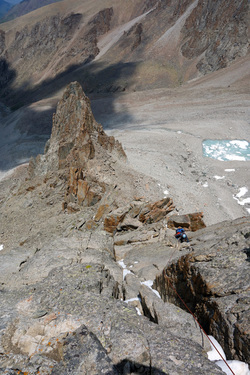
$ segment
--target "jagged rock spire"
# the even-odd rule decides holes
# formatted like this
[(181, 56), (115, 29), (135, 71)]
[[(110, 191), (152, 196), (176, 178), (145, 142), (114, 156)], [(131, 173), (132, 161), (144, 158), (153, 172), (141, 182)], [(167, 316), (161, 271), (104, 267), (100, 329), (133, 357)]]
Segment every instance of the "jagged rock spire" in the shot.
[(125, 153), (120, 143), (113, 138), (106, 135), (101, 125), (96, 122), (93, 115), (88, 97), (84, 93), (81, 86), (78, 82), (72, 82), (66, 88), (60, 101), (57, 106), (56, 112), (53, 116), (52, 134), (45, 148), (45, 154), (37, 159), (34, 170), (37, 170), (38, 174), (74, 166), (84, 168), (89, 160), (99, 156), (104, 152), (119, 158), (126, 158)]
[(101, 125), (96, 122), (93, 115), (88, 97), (84, 93), (81, 86), (78, 82), (72, 82), (66, 88), (60, 101), (57, 106), (56, 112), (53, 116), (53, 124), (51, 136), (45, 147), (45, 154), (37, 156), (36, 161), (31, 160), (30, 165), (30, 171), (31, 175), (40, 175), (52, 172), (58, 172), (68, 178), (68, 186), (66, 196), (66, 202), (70, 201), (82, 205), (92, 205), (99, 201), (106, 188), (103, 182), (103, 175), (109, 172), (111, 162), (118, 159), (127, 159), (121, 144), (112, 137), (107, 136)]

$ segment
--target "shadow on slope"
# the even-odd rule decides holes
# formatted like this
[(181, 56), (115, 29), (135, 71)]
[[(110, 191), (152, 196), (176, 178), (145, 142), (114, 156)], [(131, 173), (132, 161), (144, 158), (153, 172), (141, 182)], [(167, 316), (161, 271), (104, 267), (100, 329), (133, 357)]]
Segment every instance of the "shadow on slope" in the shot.
[[(106, 115), (110, 118), (116, 113), (115, 104), (116, 95), (125, 91), (129, 84), (136, 68), (136, 63), (119, 63), (109, 66), (99, 62), (91, 64), (81, 65), (73, 65), (65, 71), (52, 78), (45, 80), (39, 85), (32, 87), (28, 81), (20, 87), (14, 89), (14, 82), (17, 74), (11, 67), (6, 60), (0, 60), (0, 99), (3, 103), (11, 108), (11, 114), (0, 117), (0, 171), (6, 171), (28, 161), (31, 156), (35, 157), (38, 153), (42, 153), (46, 142), (50, 137), (52, 125), (52, 115), (56, 108), (56, 104), (60, 99), (66, 85), (73, 81), (78, 81), (82, 86), (85, 93), (91, 100), (109, 97), (108, 106), (103, 105), (102, 100), (98, 100), (93, 113), (97, 114), (96, 119), (98, 122), (98, 113), (105, 111)], [(123, 107), (123, 115), (119, 120), (125, 123), (131, 122), (131, 117)]]
[(127, 359), (125, 359), (117, 364), (116, 366), (119, 372), (119, 373), (123, 374), (128, 373), (137, 373), (145, 375), (152, 375), (150, 374), (159, 375), (167, 375), (167, 373), (162, 371), (159, 369), (155, 367), (147, 366), (144, 365), (136, 362), (133, 362)]

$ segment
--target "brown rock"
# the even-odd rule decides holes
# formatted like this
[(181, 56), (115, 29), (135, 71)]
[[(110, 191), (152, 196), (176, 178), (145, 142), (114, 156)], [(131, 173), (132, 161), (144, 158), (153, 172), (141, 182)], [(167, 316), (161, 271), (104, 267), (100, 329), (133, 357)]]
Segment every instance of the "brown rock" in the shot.
[(87, 224), (85, 224), (87, 229), (89, 230), (93, 230), (97, 228), (98, 226), (98, 225), (94, 220), (90, 220), (85, 223)]
[(223, 0), (217, 3), (213, 1), (205, 1), (199, 0), (197, 6), (187, 19), (182, 30), (183, 35), (185, 35), (184, 43), (181, 48), (181, 52), (186, 58), (191, 59), (202, 55), (203, 57), (196, 66), (203, 74), (223, 68), (230, 64), (237, 57), (246, 55), (248, 50), (247, 23), (248, 25), (247, 15), (248, 1), (237, 0), (230, 2)]
[[(79, 211), (80, 211), (80, 209), (78, 205), (74, 203), (70, 202), (71, 203), (68, 203), (66, 207), (67, 207), (68, 214), (69, 213), (75, 213)], [(64, 205), (65, 207), (65, 203), (64, 201)]]
[(130, 206), (124, 206), (126, 207), (122, 207), (114, 211), (107, 216), (104, 221), (104, 230), (105, 230), (110, 233), (114, 234), (118, 226), (123, 220), (128, 212), (130, 208)]
[(134, 230), (142, 226), (142, 223), (138, 220), (134, 218), (132, 218), (128, 216), (118, 225), (117, 230), (126, 231), (130, 230)]
[(169, 218), (167, 223), (169, 228), (172, 229), (179, 228), (177, 227), (182, 227), (186, 229), (186, 230), (195, 231), (199, 229), (205, 228), (206, 226), (202, 218), (203, 218), (203, 212), (199, 212), (190, 214), (182, 215), (173, 215)]
[(103, 204), (105, 205), (100, 205), (94, 219), (96, 222), (100, 221), (104, 214), (108, 213), (109, 209), (110, 211), (110, 206), (107, 204)]
[(144, 223), (150, 223), (157, 222), (163, 219), (167, 214), (171, 212), (174, 208), (173, 202), (171, 198), (165, 198), (152, 204), (148, 204), (143, 207), (139, 216), (139, 220), (143, 222)]
[(51, 137), (46, 147), (45, 155), (41, 155), (34, 159), (30, 163), (29, 170), (31, 176), (45, 174), (51, 171), (54, 173), (60, 171), (61, 176), (68, 176), (68, 183), (66, 187), (65, 203), (77, 203), (81, 206), (91, 206), (97, 203), (102, 198), (103, 194), (106, 190), (106, 185), (102, 182), (104, 170), (113, 172), (109, 162), (118, 158), (126, 159), (126, 156), (121, 144), (112, 137), (107, 136), (101, 125), (96, 122), (92, 113), (89, 99), (85, 95), (79, 83), (75, 81), (67, 86), (59, 103), (58, 103), (56, 112), (53, 117), (53, 124)]
[(110, 216), (105, 218), (104, 223), (104, 229), (108, 232), (113, 234), (116, 230), (118, 225), (123, 219), (125, 215), (115, 215), (111, 214)]

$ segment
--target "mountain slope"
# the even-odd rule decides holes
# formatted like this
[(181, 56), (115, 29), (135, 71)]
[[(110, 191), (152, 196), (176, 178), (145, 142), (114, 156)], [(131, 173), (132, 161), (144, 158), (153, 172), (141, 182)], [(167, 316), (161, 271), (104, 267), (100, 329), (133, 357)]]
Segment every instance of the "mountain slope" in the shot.
[[(138, 0), (127, 0), (125, 4), (120, 0), (99, 0), (93, 1), (66, 0), (54, 3), (1, 25), (0, 46), (1, 58), (6, 61), (1, 71), (5, 88), (4, 96), (7, 103), (12, 103), (22, 96), (22, 101), (18, 105), (23, 105), (23, 98), (34, 97), (38, 99), (53, 94), (72, 80), (77, 80), (82, 83), (85, 91), (92, 93), (143, 90), (148, 88), (175, 87), (200, 75), (226, 67), (240, 57), (247, 55), (249, 51), (249, 6), (247, 0), (237, 0), (231, 4), (224, 0), (217, 4), (209, 0), (205, 2), (200, 0), (179, 0), (174, 2), (150, 0), (146, 1)], [(38, 97), (34, 92), (40, 91)]]
[(12, 4), (16, 4), (10, 10), (10, 7), (4, 16), (1, 20), (1, 22), (5, 22), (16, 18), (33, 11), (39, 8), (55, 2), (62, 1), (60, 0), (24, 0), (20, 2), (17, 1)]
[(0, 0), (0, 18), (8, 12), (11, 7), (11, 5), (7, 2), (3, 0)]
[(8, 0), (7, 2), (12, 5), (12, 6), (17, 4), (21, 2), (23, 0)]

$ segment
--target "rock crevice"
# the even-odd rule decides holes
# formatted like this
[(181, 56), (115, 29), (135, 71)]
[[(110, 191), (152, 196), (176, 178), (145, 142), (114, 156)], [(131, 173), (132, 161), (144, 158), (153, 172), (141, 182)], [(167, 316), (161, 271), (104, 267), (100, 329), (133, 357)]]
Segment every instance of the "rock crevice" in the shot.
[(192, 235), (192, 246), (193, 252), (183, 256), (175, 263), (166, 267), (162, 274), (156, 277), (155, 286), (164, 300), (174, 303), (185, 309), (176, 292), (180, 295), (189, 308), (196, 316), (207, 333), (215, 337), (221, 344), (228, 358), (241, 360), (248, 363), (250, 356), (249, 349), (250, 337), (249, 330), (245, 327), (249, 326), (249, 303), (250, 299), (249, 288), (249, 264), (245, 249), (249, 249), (250, 243), (245, 232), (249, 232), (249, 226), (250, 222), (248, 218), (243, 218), (231, 223), (224, 223), (224, 229), (220, 228), (215, 232), (208, 228), (202, 230)]

